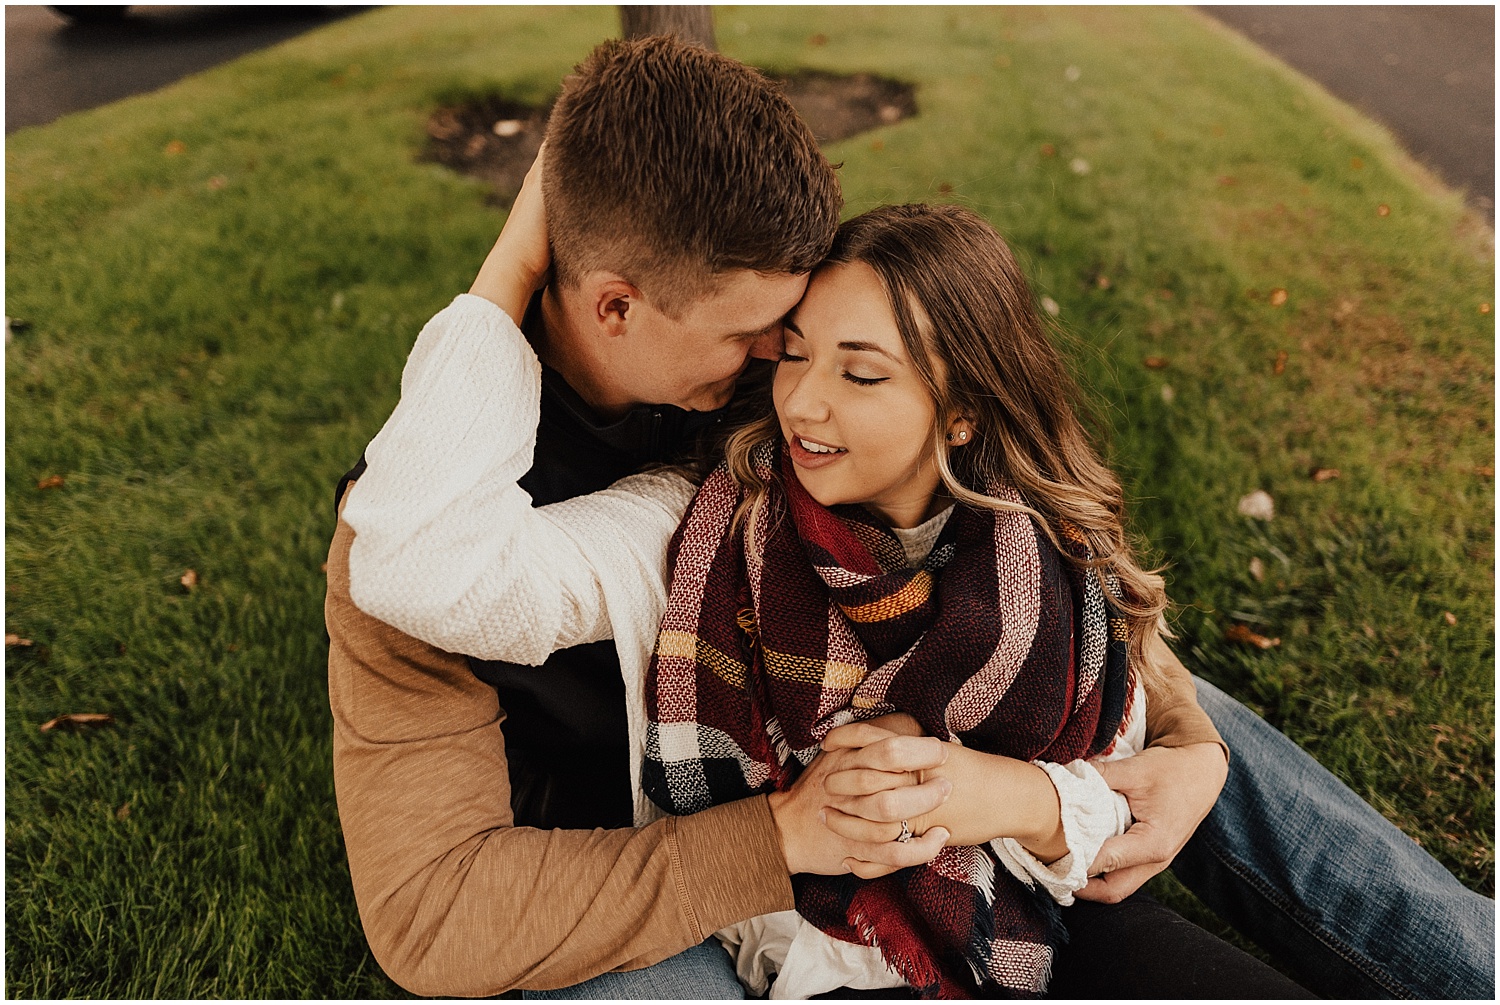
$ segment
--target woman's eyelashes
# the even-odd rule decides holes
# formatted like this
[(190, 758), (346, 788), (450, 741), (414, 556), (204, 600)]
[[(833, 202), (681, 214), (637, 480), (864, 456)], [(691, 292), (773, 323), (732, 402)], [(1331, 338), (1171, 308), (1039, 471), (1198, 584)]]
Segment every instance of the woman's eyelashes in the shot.
[[(884, 382), (890, 379), (889, 377), (863, 377), (848, 371), (843, 371), (841, 375), (843, 379), (860, 386), (873, 386)], [(806, 357), (796, 355), (784, 350), (780, 353), (779, 362), (784, 363), (798, 363), (807, 361)]]

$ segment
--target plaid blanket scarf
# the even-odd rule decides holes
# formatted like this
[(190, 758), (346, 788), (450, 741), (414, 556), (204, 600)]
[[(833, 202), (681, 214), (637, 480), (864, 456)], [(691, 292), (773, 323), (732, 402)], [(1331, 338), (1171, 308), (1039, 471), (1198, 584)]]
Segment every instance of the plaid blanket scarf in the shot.
[[(642, 785), (657, 805), (676, 815), (790, 786), (835, 726), (898, 710), (914, 716), (929, 734), (992, 753), (1064, 763), (1104, 751), (1120, 727), (1130, 686), (1124, 622), (1107, 603), (1097, 578), (1064, 560), (1026, 514), (957, 507), (922, 568), (910, 569), (898, 539), (859, 506), (824, 508), (805, 493), (787, 456), (766, 445), (754, 459), (772, 486), (747, 542), (748, 521), (730, 531), (741, 493), (723, 465), (704, 481), (668, 551), (671, 589), (647, 680), (648, 734)], [(878, 879), (797, 875), (793, 879), (797, 910), (832, 938), (878, 947), (887, 964), (925, 997), (1030, 997), (1043, 992), (1061, 931), (1055, 903), (1013, 878), (986, 847), (947, 847), (933, 862)], [(1021, 502), (1012, 487), (991, 486), (993, 496)], [(1072, 531), (1065, 543), (1086, 556), (1082, 534)]]

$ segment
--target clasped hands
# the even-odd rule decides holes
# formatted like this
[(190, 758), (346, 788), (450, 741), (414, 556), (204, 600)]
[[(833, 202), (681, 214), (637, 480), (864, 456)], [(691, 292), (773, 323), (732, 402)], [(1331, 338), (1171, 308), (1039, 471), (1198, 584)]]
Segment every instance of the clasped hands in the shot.
[[(789, 790), (770, 796), (789, 871), (876, 877), (932, 860), (946, 843), (979, 844), (998, 836), (1014, 837), (1045, 862), (1066, 853), (1054, 789), (1041, 768), (1019, 761), (978, 752), (925, 735), (911, 716), (896, 714), (836, 728), (824, 739), (823, 750)], [(1129, 798), (1136, 823), (1125, 835), (1107, 840), (1088, 872), (1094, 877), (1078, 897), (1116, 903), (1168, 866), (1213, 806), (1226, 777), (1226, 762), (1218, 744), (1200, 743), (1177, 748), (1151, 748), (1131, 758), (1099, 765), (1108, 783)], [(916, 837), (899, 843), (903, 820)]]

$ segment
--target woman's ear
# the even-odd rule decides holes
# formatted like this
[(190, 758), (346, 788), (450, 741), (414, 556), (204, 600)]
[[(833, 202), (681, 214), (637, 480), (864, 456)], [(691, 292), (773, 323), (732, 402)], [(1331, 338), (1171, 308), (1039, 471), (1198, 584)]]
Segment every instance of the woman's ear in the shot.
[(975, 432), (972, 422), (966, 417), (959, 417), (951, 421), (945, 437), (947, 443), (952, 447), (964, 446), (975, 439)]

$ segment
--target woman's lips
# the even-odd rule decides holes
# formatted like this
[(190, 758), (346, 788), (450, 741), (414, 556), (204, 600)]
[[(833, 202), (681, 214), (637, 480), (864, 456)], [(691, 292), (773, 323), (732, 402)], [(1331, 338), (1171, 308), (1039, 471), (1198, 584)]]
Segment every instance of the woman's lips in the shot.
[(793, 436), (787, 438), (790, 456), (797, 467), (807, 469), (817, 469), (836, 462), (847, 454), (847, 450), (841, 449), (835, 452), (824, 453), (811, 451), (805, 448), (797, 437)]

